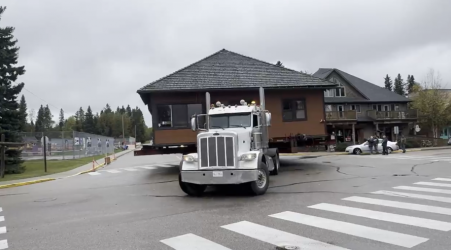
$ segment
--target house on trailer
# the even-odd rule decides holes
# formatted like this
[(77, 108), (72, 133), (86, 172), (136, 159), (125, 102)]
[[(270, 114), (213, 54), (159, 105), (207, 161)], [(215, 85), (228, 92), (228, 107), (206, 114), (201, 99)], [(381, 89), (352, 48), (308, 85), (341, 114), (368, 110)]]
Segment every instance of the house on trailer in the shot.
[(322, 68), (312, 75), (339, 84), (337, 89), (324, 90), (327, 131), (328, 134), (335, 133), (339, 142), (347, 142), (361, 143), (372, 135), (377, 135), (379, 136), (386, 135), (391, 141), (396, 139), (394, 128), (396, 125), (399, 129), (399, 132), (407, 136), (415, 126), (418, 120), (417, 110), (409, 108), (408, 104), (411, 100), (403, 96), (342, 71), (338, 69), (328, 68)]
[(324, 91), (336, 87), (336, 84), (322, 79), (222, 49), (218, 52), (145, 86), (137, 91), (146, 105), (152, 116), (153, 138), (153, 146), (143, 146), (142, 150), (135, 153), (140, 154), (187, 153), (196, 151), (196, 133), (190, 129), (190, 117), (195, 114), (205, 114), (207, 110), (205, 98), (205, 93), (209, 91), (213, 105), (218, 101), (226, 105), (239, 105), (241, 100), (251, 103), (252, 101), (259, 102), (259, 87), (263, 87), (265, 91), (266, 109), (272, 113), (272, 125), (269, 129), (270, 143), (276, 144), (280, 152), (288, 152), (297, 151), (307, 144), (312, 145), (324, 142), (327, 136), (324, 107)]

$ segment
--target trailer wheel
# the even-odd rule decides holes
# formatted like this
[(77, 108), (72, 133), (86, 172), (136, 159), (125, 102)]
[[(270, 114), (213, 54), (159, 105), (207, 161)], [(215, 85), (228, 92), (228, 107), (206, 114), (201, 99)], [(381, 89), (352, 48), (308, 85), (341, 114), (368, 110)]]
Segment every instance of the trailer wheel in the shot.
[(269, 186), (269, 172), (265, 163), (261, 162), (259, 167), (258, 170), (258, 179), (255, 181), (249, 183), (250, 190), (253, 195), (260, 195), (265, 194)]
[(272, 175), (278, 175), (279, 173), (280, 162), (279, 158), (279, 154), (275, 154), (277, 155), (273, 157), (274, 167), (274, 169), (269, 173)]
[(179, 175), (179, 183), (180, 187), (182, 190), (183, 191), (190, 196), (194, 196), (198, 197), (201, 196), (207, 187), (206, 185), (201, 185), (190, 183), (182, 182), (181, 176), (181, 172)]

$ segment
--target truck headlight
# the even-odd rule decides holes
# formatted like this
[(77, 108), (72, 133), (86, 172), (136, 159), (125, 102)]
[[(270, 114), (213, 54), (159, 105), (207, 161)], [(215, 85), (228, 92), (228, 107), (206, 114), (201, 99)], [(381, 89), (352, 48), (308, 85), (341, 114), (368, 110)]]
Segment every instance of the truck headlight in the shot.
[(196, 158), (191, 155), (184, 155), (183, 157), (183, 161), (188, 162), (196, 162), (197, 160), (197, 158)]
[(257, 158), (255, 157), (257, 156), (256, 153), (246, 153), (240, 156), (240, 161), (251, 161)]

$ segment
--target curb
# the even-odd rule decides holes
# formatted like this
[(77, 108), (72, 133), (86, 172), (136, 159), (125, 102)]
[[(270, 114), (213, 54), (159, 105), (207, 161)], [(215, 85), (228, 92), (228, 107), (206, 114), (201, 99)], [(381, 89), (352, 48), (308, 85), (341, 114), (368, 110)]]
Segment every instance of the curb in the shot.
[(45, 179), (41, 179), (32, 181), (25, 182), (11, 183), (13, 184), (0, 185), (0, 189), (4, 189), (6, 188), (22, 186), (34, 184), (39, 183), (51, 181), (56, 180), (55, 178), (49, 178)]

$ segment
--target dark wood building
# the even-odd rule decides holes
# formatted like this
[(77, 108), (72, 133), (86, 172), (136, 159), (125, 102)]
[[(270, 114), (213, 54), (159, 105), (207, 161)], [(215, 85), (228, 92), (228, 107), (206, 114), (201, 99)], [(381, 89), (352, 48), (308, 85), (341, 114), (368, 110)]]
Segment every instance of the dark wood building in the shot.
[(307, 138), (327, 137), (325, 118), (324, 99), (324, 90), (335, 88), (337, 84), (312, 76), (225, 50), (216, 53), (141, 88), (138, 92), (152, 116), (153, 138), (154, 148), (147, 151), (162, 153), (163, 146), (196, 146), (196, 132), (191, 131), (189, 119), (194, 114), (206, 114), (205, 91), (211, 93), (211, 103), (219, 102), (232, 105), (238, 104), (242, 98), (249, 103), (253, 101), (259, 102), (258, 88), (262, 86), (265, 90), (266, 107), (272, 114), (272, 125), (269, 130), (271, 143), (285, 144), (286, 150), (294, 151), (293, 148), (299, 147), (300, 137)]

